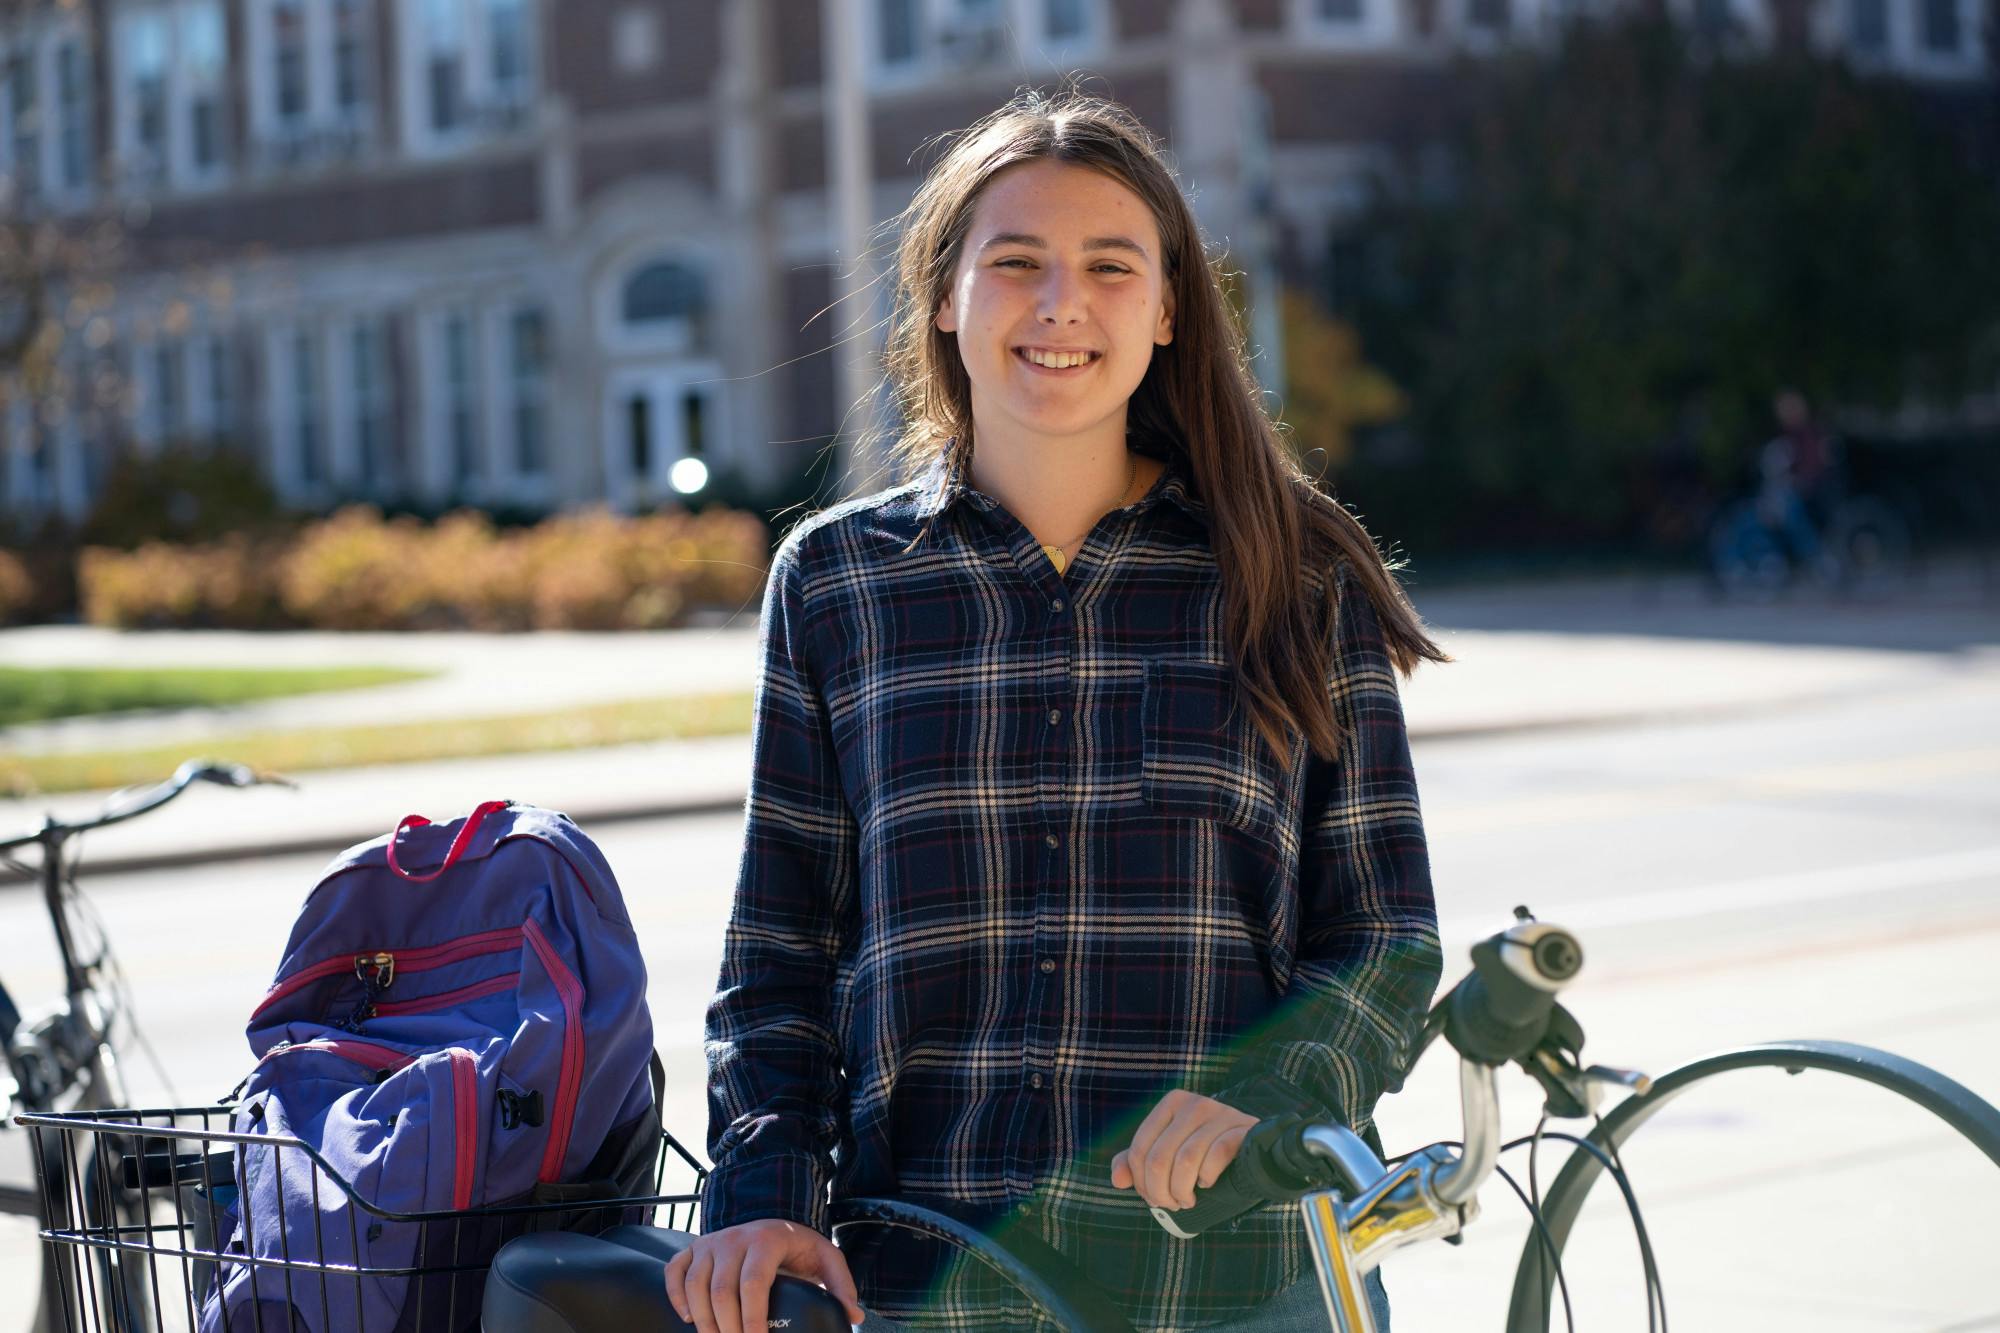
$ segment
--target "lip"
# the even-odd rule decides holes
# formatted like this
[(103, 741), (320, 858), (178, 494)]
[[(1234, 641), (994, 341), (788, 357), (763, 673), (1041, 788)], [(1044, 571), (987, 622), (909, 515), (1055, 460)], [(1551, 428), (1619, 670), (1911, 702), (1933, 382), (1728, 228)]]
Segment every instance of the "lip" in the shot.
[(1080, 375), (1092, 369), (1104, 359), (1103, 354), (1094, 349), (1080, 348), (1067, 349), (1047, 348), (1036, 345), (1036, 350), (1055, 352), (1067, 351), (1092, 353), (1092, 359), (1078, 365), (1059, 369), (1039, 365), (1027, 358), (1022, 348), (1011, 349), (1011, 354), (1018, 363), (1030, 372), (1042, 375), (1060, 377), (1071, 377)]

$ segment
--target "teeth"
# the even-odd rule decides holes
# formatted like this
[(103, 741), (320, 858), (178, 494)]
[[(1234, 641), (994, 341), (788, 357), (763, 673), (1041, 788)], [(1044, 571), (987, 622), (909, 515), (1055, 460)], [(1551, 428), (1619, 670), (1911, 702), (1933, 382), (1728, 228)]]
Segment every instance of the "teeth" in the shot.
[(1091, 359), (1090, 353), (1084, 352), (1062, 353), (1045, 352), (1038, 349), (1023, 349), (1023, 355), (1035, 364), (1051, 368), (1067, 368), (1083, 364)]

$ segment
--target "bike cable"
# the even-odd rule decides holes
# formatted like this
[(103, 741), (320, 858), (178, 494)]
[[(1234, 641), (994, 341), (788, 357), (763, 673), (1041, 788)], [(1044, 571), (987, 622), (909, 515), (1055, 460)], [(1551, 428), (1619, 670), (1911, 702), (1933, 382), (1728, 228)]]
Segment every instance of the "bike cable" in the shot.
[[(63, 883), (81, 919), (86, 920), (98, 943), (98, 956), (93, 965), (102, 971), (113, 998), (115, 1018), (122, 1018), (126, 1029), (159, 1080), (171, 1106), (181, 1105), (179, 1093), (161, 1058), (140, 1023), (128, 976), (110, 943), (109, 931), (94, 901), (82, 892), (79, 877), (83, 849), (78, 839), (74, 854), (63, 866)], [(107, 1022), (103, 1040), (109, 1043), (111, 1023)]]
[(1548, 1231), (1540, 1209), (1508, 1171), (1496, 1164), (1495, 1172), (1514, 1192), (1528, 1213), (1542, 1244), (1542, 1252), (1553, 1267), (1556, 1282), (1563, 1306), (1567, 1333), (1575, 1333), (1572, 1303), (1560, 1255)]
[[(1538, 1129), (1537, 1134), (1517, 1139), (1502, 1146), (1502, 1152), (1533, 1144), (1539, 1137), (1566, 1142), (1591, 1155), (1618, 1186), (1632, 1221), (1641, 1256), (1647, 1292), (1648, 1328), (1656, 1333), (1666, 1333), (1666, 1311), (1663, 1290), (1653, 1249), (1635, 1193), (1621, 1163), (1592, 1140), (1568, 1133)], [(1531, 1148), (1531, 1185), (1533, 1157)]]
[[(1651, 1244), (1643, 1223), (1635, 1214), (1635, 1224), (1642, 1252), (1652, 1267), (1652, 1290), (1659, 1307), (1660, 1326), (1662, 1333), (1667, 1331), (1667, 1315), (1662, 1284), (1652, 1250)], [(1621, 1176), (1626, 1174), (1616, 1143), (1606, 1136), (1606, 1146), (1612, 1162), (1616, 1165)], [(1598, 1130), (1603, 1132), (1604, 1124), (1602, 1115), (1593, 1109), (1592, 1116)]]

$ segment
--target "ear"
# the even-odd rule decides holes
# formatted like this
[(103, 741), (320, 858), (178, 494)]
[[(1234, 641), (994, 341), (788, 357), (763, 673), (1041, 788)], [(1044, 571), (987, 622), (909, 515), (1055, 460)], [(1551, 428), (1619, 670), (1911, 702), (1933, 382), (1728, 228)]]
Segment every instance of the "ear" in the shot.
[(1173, 290), (1169, 287), (1163, 293), (1163, 301), (1161, 313), (1156, 327), (1155, 342), (1159, 345), (1167, 345), (1173, 341), (1173, 322), (1175, 303)]
[(953, 292), (948, 288), (934, 317), (934, 323), (938, 331), (949, 333), (956, 332), (956, 319), (953, 304)]

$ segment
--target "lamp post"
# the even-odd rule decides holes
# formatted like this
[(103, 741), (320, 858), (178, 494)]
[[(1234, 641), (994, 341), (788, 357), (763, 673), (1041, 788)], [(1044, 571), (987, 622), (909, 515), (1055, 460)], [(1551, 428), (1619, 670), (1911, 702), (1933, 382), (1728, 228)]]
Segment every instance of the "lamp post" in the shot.
[(875, 349), (874, 293), (867, 250), (871, 219), (872, 176), (867, 103), (863, 77), (862, 25), (859, 0), (821, 0), (822, 46), (824, 63), (826, 150), (829, 166), (829, 223), (835, 245), (835, 328), (836, 394), (841, 414), (835, 443), (838, 485), (844, 496), (853, 496), (887, 481), (875, 475), (880, 463), (872, 444), (879, 370)]

